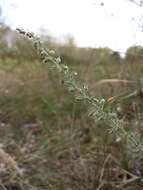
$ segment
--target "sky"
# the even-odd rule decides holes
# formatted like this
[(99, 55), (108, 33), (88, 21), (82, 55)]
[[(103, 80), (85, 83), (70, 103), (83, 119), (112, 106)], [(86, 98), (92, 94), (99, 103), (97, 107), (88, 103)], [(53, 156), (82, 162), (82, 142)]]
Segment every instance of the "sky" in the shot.
[(143, 45), (143, 33), (139, 25), (143, 24), (143, 8), (140, 7), (132, 3), (127, 0), (83, 0), (0, 0), (0, 6), (2, 6), (2, 12), (5, 19), (5, 23), (9, 25), (14, 29), (18, 27), (23, 28), (29, 31), (40, 33), (40, 31), (46, 31), (48, 35), (54, 36), (62, 41), (65, 37), (69, 36), (73, 36), (77, 45), (83, 47), (108, 47), (116, 51), (125, 52), (128, 47), (135, 45)]

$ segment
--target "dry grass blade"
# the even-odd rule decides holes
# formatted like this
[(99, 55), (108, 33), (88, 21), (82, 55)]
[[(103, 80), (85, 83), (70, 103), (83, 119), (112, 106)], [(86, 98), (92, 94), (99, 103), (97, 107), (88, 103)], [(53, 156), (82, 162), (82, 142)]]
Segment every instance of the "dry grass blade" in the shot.
[(138, 84), (136, 82), (132, 80), (118, 79), (103, 79), (99, 81), (94, 84), (94, 86), (97, 86), (105, 84), (115, 84), (116, 86), (117, 83), (125, 85), (130, 84)]
[[(110, 184), (115, 187), (119, 189), (122, 189), (124, 186), (132, 184), (134, 182), (139, 179), (139, 177), (133, 174), (122, 168), (121, 168), (120, 164), (115, 157), (113, 157), (110, 153), (106, 158), (103, 164), (103, 166), (101, 170), (99, 180), (100, 184), (98, 188), (96, 189), (100, 189), (103, 185), (108, 184)], [(107, 164), (108, 164), (110, 163), (114, 166), (110, 166), (111, 171), (113, 178), (115, 177), (115, 179), (108, 180), (108, 178), (107, 180), (105, 176), (104, 176), (106, 172), (108, 169)], [(114, 165), (115, 163), (115, 167)]]

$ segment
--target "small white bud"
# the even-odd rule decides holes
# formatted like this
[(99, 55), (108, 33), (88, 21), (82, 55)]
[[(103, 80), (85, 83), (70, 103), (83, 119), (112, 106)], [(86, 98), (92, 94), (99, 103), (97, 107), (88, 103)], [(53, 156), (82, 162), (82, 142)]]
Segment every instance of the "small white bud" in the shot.
[(89, 86), (85, 85), (82, 87), (86, 90), (88, 90), (88, 87)]
[(104, 98), (103, 97), (100, 101), (100, 103), (104, 104), (106, 102)]
[(64, 65), (63, 68), (64, 70), (68, 70), (68, 66), (66, 65)]
[(55, 59), (57, 60), (56, 61), (58, 64), (61, 63), (61, 58), (59, 57)]
[(122, 108), (118, 106), (117, 109), (118, 112), (121, 112), (122, 110)]
[(115, 141), (117, 143), (121, 142), (121, 137), (117, 137)]
[(50, 50), (49, 52), (52, 56), (53, 54), (54, 56), (55, 52), (54, 50)]

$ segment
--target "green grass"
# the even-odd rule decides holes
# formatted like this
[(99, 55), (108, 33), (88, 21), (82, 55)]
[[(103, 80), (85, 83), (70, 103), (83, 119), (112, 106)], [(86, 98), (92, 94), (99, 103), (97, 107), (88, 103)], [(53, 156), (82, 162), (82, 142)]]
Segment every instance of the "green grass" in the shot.
[[(90, 190), (99, 188), (103, 181), (112, 181), (113, 174), (110, 170), (120, 167), (121, 171), (123, 168), (129, 172), (134, 173), (133, 169), (129, 165), (129, 159), (124, 148), (125, 142), (115, 142), (113, 136), (108, 134), (106, 130), (108, 126), (107, 122), (94, 123), (93, 118), (88, 118), (86, 105), (75, 101), (74, 97), (69, 93), (62, 83), (60, 74), (49, 71), (48, 65), (44, 65), (37, 61), (30, 62), (26, 61), (17, 64), (17, 60), (7, 59), (6, 62), (0, 61), (0, 75), (1, 79), (0, 84), (0, 119), (1, 123), (0, 132), (0, 141), (4, 146), (4, 150), (14, 157), (20, 168), (24, 169), (23, 177), (23, 181), (28, 180), (28, 183), (40, 190), (46, 189), (59, 190), (65, 190), (69, 189), (80, 190), (88, 189)], [(132, 64), (122, 59), (122, 64), (109, 62), (100, 64), (96, 64), (94, 61), (89, 63), (87, 59), (83, 65), (80, 56), (72, 58), (67, 55), (67, 60), (65, 56), (65, 62), (69, 63), (73, 70), (78, 71), (81, 82), (88, 84), (91, 91), (96, 97), (108, 99), (113, 96), (117, 97), (116, 101), (110, 103), (114, 110), (118, 112), (119, 118), (124, 116), (127, 130), (139, 128), (142, 136), (142, 97), (142, 79), (143, 65), (137, 62)], [(111, 78), (133, 80), (135, 84), (115, 82), (96, 83), (104, 79), (113, 79)], [(120, 162), (120, 166), (111, 159), (114, 164), (109, 163), (104, 167), (104, 163), (109, 154), (116, 158)], [(114, 189), (114, 183), (103, 184), (102, 189)], [(127, 184), (127, 189), (134, 189), (137, 183), (133, 180), (133, 184)], [(37, 124), (38, 128), (26, 128), (25, 125)], [(131, 95), (136, 89), (138, 93), (132, 96)], [(111, 176), (105, 173), (111, 172)], [(118, 176), (120, 172), (116, 170)], [(103, 180), (99, 180), (102, 175)]]

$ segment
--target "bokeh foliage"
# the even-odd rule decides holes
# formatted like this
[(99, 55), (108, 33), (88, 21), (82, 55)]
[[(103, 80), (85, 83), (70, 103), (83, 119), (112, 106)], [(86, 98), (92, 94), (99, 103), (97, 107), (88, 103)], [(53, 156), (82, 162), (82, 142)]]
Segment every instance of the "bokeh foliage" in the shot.
[[(40, 63), (40, 59), (35, 51), (31, 41), (25, 38), (20, 36), (5, 25), (1, 25), (0, 30), (0, 76), (1, 80), (0, 85), (0, 139), (5, 149), (10, 155), (14, 156), (18, 164), (24, 171), (24, 178), (29, 180), (31, 184), (39, 189), (66, 189), (68, 188), (77, 190), (84, 189), (94, 189), (99, 187), (103, 184), (103, 189), (114, 189), (116, 185), (112, 181), (114, 169), (117, 176), (121, 174), (116, 167), (111, 164), (103, 169), (108, 173), (111, 168), (111, 175), (102, 176), (103, 167), (103, 163), (110, 154), (118, 159), (121, 164), (120, 169), (124, 169), (132, 174), (142, 177), (142, 161), (133, 157), (128, 150), (135, 149), (130, 143), (122, 141), (115, 136), (106, 132), (109, 123), (102, 121), (95, 124), (92, 118), (88, 118), (87, 113), (87, 106), (86, 102), (82, 104), (76, 101), (64, 86), (61, 74), (54, 72), (48, 65)], [(119, 53), (107, 48), (78, 48), (71, 40), (67, 40), (65, 44), (61, 44), (48, 38), (44, 37), (43, 46), (56, 51), (56, 57), (60, 56), (63, 63), (78, 73), (77, 80), (82, 84), (88, 84), (90, 90), (92, 95), (98, 98), (107, 100), (113, 111), (117, 113), (118, 119), (124, 119), (126, 130), (138, 139), (142, 139), (142, 117), (143, 107), (142, 100), (143, 96), (142, 83), (143, 78), (142, 74), (143, 70), (142, 57), (143, 56), (142, 47), (130, 47), (122, 58)], [(133, 185), (129, 183), (128, 188), (132, 189), (137, 185), (136, 180)], [(110, 181), (106, 185), (102, 181)], [(125, 148), (126, 143), (130, 146)]]

